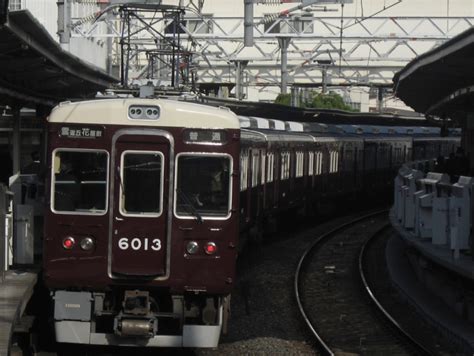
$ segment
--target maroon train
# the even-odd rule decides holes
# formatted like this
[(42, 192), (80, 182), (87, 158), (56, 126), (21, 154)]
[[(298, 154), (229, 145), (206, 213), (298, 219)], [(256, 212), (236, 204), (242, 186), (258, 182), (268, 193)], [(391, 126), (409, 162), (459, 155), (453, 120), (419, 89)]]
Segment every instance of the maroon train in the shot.
[(258, 234), (269, 220), (281, 211), (312, 207), (325, 197), (359, 192), (370, 187), (388, 185), (399, 166), (406, 160), (450, 153), (459, 142), (458, 138), (436, 138), (434, 132), (415, 138), (404, 134), (382, 135), (347, 135), (310, 132), (301, 124), (240, 117), (226, 109), (161, 99), (108, 99), (60, 104), (49, 116), (48, 165), (50, 169), (50, 203), (45, 216), (44, 275), (54, 300), (54, 318), (57, 341), (68, 343), (171, 347), (217, 347), (222, 327), (227, 323), (230, 297), (234, 282), (239, 233), (252, 231)]

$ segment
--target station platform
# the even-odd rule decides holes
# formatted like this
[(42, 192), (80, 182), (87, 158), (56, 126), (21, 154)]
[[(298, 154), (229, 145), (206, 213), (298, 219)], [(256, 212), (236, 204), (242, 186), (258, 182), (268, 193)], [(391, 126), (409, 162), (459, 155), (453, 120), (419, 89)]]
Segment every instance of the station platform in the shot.
[(389, 218), (392, 226), (405, 241), (409, 245), (416, 249), (428, 259), (448, 269), (469, 279), (474, 280), (474, 259), (470, 256), (460, 255), (458, 259), (454, 259), (452, 251), (444, 245), (436, 245), (432, 244), (431, 239), (421, 239), (417, 237), (411, 232), (402, 227), (395, 217), (391, 210)]
[[(424, 315), (446, 335), (455, 342), (460, 345), (469, 353), (474, 353), (474, 326), (460, 317), (439, 298), (438, 298), (419, 281), (416, 274), (412, 268), (409, 259), (405, 253), (406, 247), (406, 239), (395, 231), (387, 244), (386, 253), (386, 258), (387, 264), (392, 281), (397, 288), (408, 301), (412, 305)], [(429, 251), (430, 256), (434, 255), (436, 251)], [(441, 259), (440, 255), (437, 255), (437, 260)], [(443, 260), (447, 256), (442, 256)]]
[(38, 277), (37, 272), (27, 272), (14, 270), (5, 271), (5, 279), (3, 283), (0, 283), (0, 355), (9, 355), (11, 338), (15, 328), (18, 324), (33, 293)]

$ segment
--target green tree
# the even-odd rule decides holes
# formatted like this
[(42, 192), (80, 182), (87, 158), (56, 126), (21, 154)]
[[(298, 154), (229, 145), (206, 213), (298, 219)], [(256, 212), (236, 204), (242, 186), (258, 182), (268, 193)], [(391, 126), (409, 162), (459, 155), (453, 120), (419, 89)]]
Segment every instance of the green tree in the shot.
[(307, 107), (326, 109), (337, 109), (349, 111), (354, 111), (351, 106), (344, 103), (343, 98), (337, 93), (332, 92), (327, 94), (318, 93), (314, 94), (311, 102), (307, 103)]
[(290, 106), (291, 104), (291, 94), (279, 94), (275, 100), (275, 103), (278, 104)]
[[(303, 106), (308, 108), (331, 109), (336, 109), (348, 111), (355, 111), (352, 107), (343, 102), (343, 98), (339, 94), (332, 92), (325, 94), (314, 92), (313, 91), (311, 100), (304, 102)], [(291, 105), (291, 94), (279, 94), (275, 100), (275, 104), (287, 105)]]

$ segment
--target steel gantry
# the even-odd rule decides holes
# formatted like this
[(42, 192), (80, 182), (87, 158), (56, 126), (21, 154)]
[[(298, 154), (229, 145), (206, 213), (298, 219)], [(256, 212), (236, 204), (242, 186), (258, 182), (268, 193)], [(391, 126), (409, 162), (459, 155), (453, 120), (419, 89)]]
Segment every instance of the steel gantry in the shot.
[[(282, 87), (282, 47), (285, 51), (286, 65), (284, 79), (288, 84), (306, 86), (339, 85), (391, 85), (394, 73), (404, 67), (409, 61), (472, 26), (474, 22), (474, 17), (392, 17), (374, 16), (366, 18), (343, 16), (329, 16), (325, 13), (301, 11), (278, 17), (254, 17), (253, 47), (244, 47), (244, 15), (227, 17), (203, 13), (204, 0), (191, 0), (173, 9), (179, 16), (172, 16), (159, 4), (142, 7), (130, 4), (125, 8), (121, 6), (110, 6), (95, 16), (92, 21), (84, 21), (80, 18), (72, 18), (72, 36), (113, 39), (112, 63), (126, 71), (124, 84), (143, 79), (155, 79), (161, 84), (206, 83), (222, 85), (235, 83), (237, 70), (245, 85)], [(242, 60), (245, 66), (235, 65)], [(124, 21), (124, 11), (129, 13)], [(124, 59), (123, 49), (128, 51)], [(174, 61), (170, 66), (170, 57)]]

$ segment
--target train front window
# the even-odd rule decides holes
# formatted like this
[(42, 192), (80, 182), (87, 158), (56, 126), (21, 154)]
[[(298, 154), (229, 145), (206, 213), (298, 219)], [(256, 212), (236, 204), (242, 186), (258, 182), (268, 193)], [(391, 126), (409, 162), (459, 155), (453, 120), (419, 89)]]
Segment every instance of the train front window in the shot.
[(53, 154), (52, 195), (52, 210), (61, 213), (70, 213), (105, 214), (107, 207), (108, 153), (104, 151), (92, 150), (74, 150), (58, 149)]
[(177, 160), (177, 177), (175, 201), (175, 211), (177, 216), (182, 217), (191, 217), (199, 220), (203, 217), (216, 218), (227, 218), (230, 212), (231, 178), (231, 160), (229, 156), (225, 155), (180, 154)]
[(120, 211), (122, 215), (157, 216), (161, 215), (162, 207), (163, 155), (161, 152), (139, 151), (126, 151), (122, 154), (121, 173), (121, 196)]

